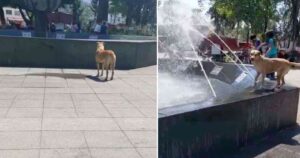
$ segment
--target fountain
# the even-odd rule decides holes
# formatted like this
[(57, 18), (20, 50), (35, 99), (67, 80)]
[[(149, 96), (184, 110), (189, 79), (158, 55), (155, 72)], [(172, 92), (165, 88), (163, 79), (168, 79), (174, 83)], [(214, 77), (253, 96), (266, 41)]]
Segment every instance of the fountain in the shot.
[[(235, 93), (240, 93), (251, 86), (251, 82), (253, 83), (255, 72), (251, 66), (247, 66), (234, 62), (234, 66), (231, 64), (216, 63), (212, 61), (207, 62), (207, 58), (202, 55), (200, 57), (196, 48), (204, 38), (205, 39), (209, 32), (214, 32), (202, 17), (201, 19), (193, 17), (193, 11), (186, 2), (182, 2), (174, 0), (165, 0), (160, 3), (158, 22), (160, 39), (159, 40), (160, 45), (159, 52), (159, 71), (160, 75), (159, 86), (163, 87), (167, 85), (168, 87), (164, 88), (160, 88), (159, 93), (160, 109), (171, 105), (174, 106), (173, 101), (180, 104), (184, 103), (181, 97), (186, 98), (188, 102), (193, 102), (207, 100), (207, 98), (212, 97), (216, 99), (223, 99)], [(171, 90), (176, 93), (165, 99), (164, 96), (169, 92), (169, 88), (176, 87), (177, 90), (185, 90), (194, 92), (190, 97), (186, 97), (183, 93)], [(226, 96), (220, 91), (215, 91), (220, 87), (227, 87), (227, 92)], [(231, 86), (222, 83), (227, 82), (233, 85)], [(181, 95), (178, 100), (176, 94)], [(199, 80), (199, 75), (203, 76)], [(204, 88), (206, 93), (202, 93)], [(187, 71), (192, 71), (191, 73), (187, 73)], [(200, 26), (200, 30), (196, 28)], [(211, 93), (207, 94), (208, 90)], [(229, 56), (226, 52), (225, 55)], [(186, 74), (190, 74), (187, 77)], [(185, 81), (181, 83), (180, 81)]]
[[(271, 132), (296, 123), (296, 119), (299, 93), (298, 89), (287, 86), (284, 90), (279, 93), (260, 91), (262, 92), (256, 93), (251, 92), (254, 82), (254, 78), (256, 71), (252, 65), (245, 65), (240, 62), (226, 63), (214, 62), (196, 47), (206, 38), (209, 33), (217, 35), (213, 30), (213, 26), (205, 20), (206, 16), (189, 5), (188, 1), (170, 0), (160, 0), (158, 8), (158, 18), (159, 50), (158, 56), (159, 72), (158, 90), (159, 122), (159, 158), (174, 157), (218, 157), (221, 155), (230, 153), (236, 150), (241, 146), (246, 144)], [(234, 56), (235, 59), (240, 60), (234, 54), (224, 53), (228, 57)], [(230, 49), (223, 40), (225, 46)], [(272, 86), (272, 82), (268, 83)]]

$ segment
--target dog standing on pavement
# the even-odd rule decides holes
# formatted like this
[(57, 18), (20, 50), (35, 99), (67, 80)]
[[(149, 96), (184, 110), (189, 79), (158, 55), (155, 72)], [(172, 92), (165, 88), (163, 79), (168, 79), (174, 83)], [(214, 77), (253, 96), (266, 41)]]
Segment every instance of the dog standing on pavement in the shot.
[(257, 73), (256, 77), (255, 78), (255, 82), (254, 86), (256, 86), (256, 82), (260, 74), (262, 74), (262, 86), (264, 83), (264, 79), (267, 73), (268, 74), (274, 72), (278, 73), (277, 74), (277, 88), (281, 88), (285, 83), (284, 77), (289, 71), (289, 70), (293, 68), (300, 69), (300, 64), (296, 63), (290, 62), (288, 60), (277, 58), (267, 58), (262, 56), (260, 52), (256, 50), (252, 50), (251, 53), (251, 60), (256, 69)]
[(116, 56), (114, 52), (115, 51), (109, 50), (105, 50), (103, 42), (97, 42), (97, 46), (96, 53), (95, 57), (97, 66), (97, 77), (99, 77), (99, 74), (100, 64), (102, 65), (102, 69), (101, 76), (103, 76), (103, 72), (105, 68), (106, 70), (106, 77), (105, 79), (107, 82), (108, 78), (108, 72), (110, 68), (112, 72), (111, 76), (111, 80), (113, 80), (114, 75), (114, 71), (116, 62)]

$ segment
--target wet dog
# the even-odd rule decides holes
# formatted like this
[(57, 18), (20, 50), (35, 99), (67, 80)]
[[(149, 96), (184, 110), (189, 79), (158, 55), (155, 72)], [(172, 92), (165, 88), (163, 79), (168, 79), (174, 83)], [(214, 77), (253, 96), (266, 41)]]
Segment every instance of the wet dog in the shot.
[(113, 80), (115, 67), (116, 61), (116, 56), (114, 52), (115, 51), (109, 50), (105, 50), (103, 42), (97, 42), (97, 46), (95, 58), (96, 59), (97, 71), (97, 77), (99, 77), (99, 74), (100, 64), (102, 65), (102, 69), (101, 76), (103, 76), (103, 72), (105, 68), (106, 70), (106, 77), (105, 79), (107, 82), (108, 78), (108, 72), (110, 68), (112, 72), (111, 76), (111, 80)]
[(281, 88), (285, 83), (284, 76), (288, 73), (290, 69), (294, 68), (296, 69), (300, 69), (300, 64), (296, 63), (290, 62), (288, 60), (277, 58), (267, 58), (262, 56), (260, 52), (256, 50), (252, 50), (251, 53), (251, 60), (256, 69), (257, 73), (256, 77), (255, 78), (255, 82), (254, 86), (256, 86), (256, 83), (258, 78), (261, 73), (262, 77), (262, 87), (264, 83), (264, 79), (266, 75), (267, 74), (275, 72), (277, 73), (277, 88)]

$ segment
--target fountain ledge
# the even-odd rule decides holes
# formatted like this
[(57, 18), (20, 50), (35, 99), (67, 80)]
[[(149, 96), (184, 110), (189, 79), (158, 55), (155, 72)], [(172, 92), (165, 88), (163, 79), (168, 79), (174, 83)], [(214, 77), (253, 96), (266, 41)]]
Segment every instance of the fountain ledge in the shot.
[[(285, 128), (296, 124), (299, 98), (299, 89), (291, 86), (285, 86), (283, 90), (279, 92), (268, 92), (254, 93), (248, 92), (225, 101), (219, 102), (213, 99), (205, 102), (193, 103), (165, 108), (159, 110), (159, 158), (165, 158), (170, 157), (174, 158), (189, 157), (222, 157), (225, 155), (230, 154), (236, 151), (241, 147), (270, 134)], [(212, 106), (203, 106), (203, 104), (212, 104)]]

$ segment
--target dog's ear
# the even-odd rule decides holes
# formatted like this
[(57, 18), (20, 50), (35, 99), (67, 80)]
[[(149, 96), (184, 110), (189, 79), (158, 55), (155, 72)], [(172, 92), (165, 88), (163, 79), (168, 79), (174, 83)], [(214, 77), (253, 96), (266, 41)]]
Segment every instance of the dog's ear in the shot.
[(251, 50), (250, 53), (251, 55), (255, 55), (256, 54), (256, 50)]
[(262, 55), (261, 54), (258, 50), (251, 50), (251, 55), (258, 56)]
[(262, 55), (260, 51), (257, 51), (255, 55), (255, 56), (260, 57)]

